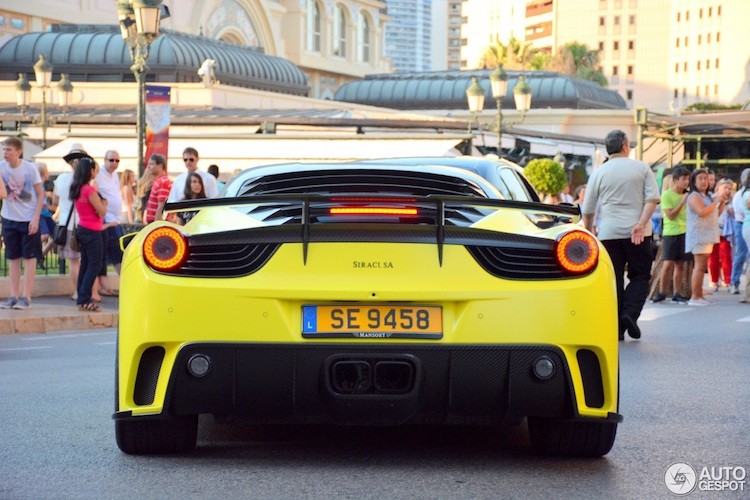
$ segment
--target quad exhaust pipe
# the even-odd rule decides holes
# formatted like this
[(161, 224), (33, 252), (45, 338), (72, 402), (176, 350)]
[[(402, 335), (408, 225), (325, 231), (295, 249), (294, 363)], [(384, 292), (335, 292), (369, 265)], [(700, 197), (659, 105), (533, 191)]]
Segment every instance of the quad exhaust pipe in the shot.
[(330, 386), (336, 393), (349, 395), (362, 394), (406, 394), (414, 390), (417, 371), (416, 364), (411, 357), (406, 356), (401, 359), (346, 359), (336, 360), (331, 363), (329, 372)]

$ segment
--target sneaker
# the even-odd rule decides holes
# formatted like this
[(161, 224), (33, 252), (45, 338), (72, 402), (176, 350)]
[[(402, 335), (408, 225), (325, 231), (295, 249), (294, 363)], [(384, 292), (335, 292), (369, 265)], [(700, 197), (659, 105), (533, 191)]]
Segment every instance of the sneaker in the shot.
[(656, 303), (660, 302), (665, 301), (667, 295), (661, 292), (657, 292), (653, 297), (652, 299), (652, 303)]
[(673, 303), (685, 304), (689, 302), (689, 299), (679, 294), (676, 294), (672, 296), (671, 301)]
[(5, 309), (12, 309), (16, 304), (18, 300), (16, 297), (10, 297), (0, 305), (0, 308)]
[(709, 285), (709, 290), (713, 292), (718, 292), (719, 288), (719, 284), (717, 283), (711, 282)]
[(688, 301), (688, 305), (691, 306), (697, 306), (701, 307), (706, 306), (710, 306), (714, 305), (714, 303), (705, 299), (706, 298), (701, 298), (699, 299), (691, 299)]
[(739, 287), (737, 284), (733, 284), (735, 285), (731, 285), (729, 292), (734, 295), (738, 295), (740, 294)]
[(28, 309), (30, 306), (30, 299), (29, 299), (25, 297), (22, 297), (17, 300), (17, 302), (13, 305), (13, 309)]

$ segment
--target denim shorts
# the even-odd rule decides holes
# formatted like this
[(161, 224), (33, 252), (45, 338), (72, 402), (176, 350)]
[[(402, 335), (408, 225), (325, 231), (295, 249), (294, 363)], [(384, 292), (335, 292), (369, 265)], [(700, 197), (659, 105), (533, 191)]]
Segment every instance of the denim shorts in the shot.
[(42, 235), (49, 235), (54, 234), (54, 231), (56, 224), (52, 217), (41, 215), (39, 221), (39, 229)]
[(6, 248), (5, 253), (7, 260), (13, 260), (21, 258), (28, 259), (34, 258), (38, 259), (42, 259), (41, 230), (32, 235), (28, 235), (29, 222), (22, 222), (2, 219), (2, 235)]

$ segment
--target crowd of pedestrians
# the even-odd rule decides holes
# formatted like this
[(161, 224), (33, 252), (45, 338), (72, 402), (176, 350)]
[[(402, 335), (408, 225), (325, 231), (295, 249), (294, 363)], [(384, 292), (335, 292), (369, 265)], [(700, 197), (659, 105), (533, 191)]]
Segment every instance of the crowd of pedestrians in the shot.
[[(183, 151), (185, 170), (172, 181), (169, 177), (166, 157), (159, 154), (152, 154), (141, 178), (137, 180), (134, 171), (126, 169), (119, 174), (120, 156), (117, 150), (106, 151), (100, 163), (86, 152), (81, 144), (72, 144), (70, 152), (63, 157), (71, 170), (60, 174), (50, 186), (48, 195), (42, 189), (48, 173), (45, 164), (34, 164), (24, 159), (21, 140), (13, 136), (2, 141), (3, 160), (0, 164), (0, 198), (2, 202), (2, 236), (9, 265), (10, 296), (0, 304), (3, 309), (25, 309), (30, 307), (37, 266), (43, 262), (43, 252), (56, 249), (59, 258), (67, 260), (74, 292), (71, 297), (81, 311), (95, 312), (100, 310), (101, 296), (117, 296), (117, 289), (108, 284), (107, 269), (111, 265), (119, 276), (123, 255), (118, 241), (124, 235), (123, 224), (147, 223), (163, 219), (165, 203), (187, 199), (217, 197), (219, 193), (218, 167), (212, 164), (210, 173), (198, 169), (199, 152), (190, 146)], [(68, 237), (64, 245), (57, 247), (51, 239), (56, 225), (67, 227)], [(194, 216), (195, 212), (185, 212), (171, 220), (184, 225)], [(21, 277), (22, 259), (24, 272), (22, 284)], [(48, 241), (43, 248), (43, 238)]]
[[(737, 184), (728, 178), (717, 178), (715, 172), (702, 168), (691, 170), (679, 164), (665, 173), (660, 194), (654, 174), (646, 163), (629, 158), (630, 148), (625, 132), (614, 130), (605, 138), (608, 160), (591, 174), (580, 203), (584, 226), (597, 235), (611, 258), (615, 272), (618, 304), (619, 338), (623, 341), (625, 333), (634, 338), (641, 338), (641, 332), (637, 322), (648, 294), (653, 268), (654, 236), (660, 237), (661, 268), (657, 275), (658, 287), (651, 300), (655, 303), (667, 301), (697, 307), (714, 305), (709, 296), (722, 290), (739, 296), (741, 276), (745, 273), (747, 282), (741, 303), (750, 303), (750, 265), (748, 258), (750, 243), (750, 169), (744, 169)], [(687, 276), (688, 286), (682, 287)], [(709, 281), (705, 287), (706, 274)]]
[[(689, 170), (680, 164), (664, 174), (661, 194), (653, 173), (647, 164), (629, 158), (630, 146), (626, 133), (615, 129), (604, 139), (609, 159), (592, 173), (588, 183), (577, 187), (573, 196), (567, 190), (562, 201), (580, 206), (585, 227), (599, 236), (615, 267), (620, 340), (626, 332), (635, 339), (642, 335), (637, 323), (648, 294), (653, 264), (653, 236), (660, 236), (662, 261), (658, 289), (651, 299), (655, 302), (669, 301), (694, 306), (713, 305), (707, 296), (724, 288), (731, 294), (739, 295), (741, 277), (745, 272), (750, 282), (750, 168), (743, 170), (737, 187), (729, 178), (716, 179), (715, 173), (704, 169)], [(11, 136), (2, 142), (4, 161), (0, 162), (0, 192), (3, 239), (9, 264), (10, 295), (0, 306), (6, 309), (30, 308), (37, 265), (54, 245), (50, 236), (55, 224), (66, 226), (71, 237), (57, 250), (59, 258), (67, 260), (75, 293), (71, 296), (81, 310), (98, 311), (102, 296), (118, 294), (107, 282), (107, 268), (111, 265), (119, 275), (122, 258), (119, 241), (124, 232), (121, 224), (148, 223), (164, 218), (164, 204), (189, 199), (218, 197), (221, 188), (218, 165), (210, 165), (207, 171), (199, 169), (199, 152), (190, 146), (181, 153), (185, 168), (172, 182), (165, 156), (153, 154), (139, 179), (129, 168), (117, 173), (121, 158), (116, 150), (107, 150), (100, 165), (77, 143), (64, 158), (72, 170), (56, 177), (48, 197), (43, 189), (48, 169), (23, 159), (22, 140)], [(681, 289), (689, 262), (693, 263), (688, 297), (682, 295)], [(196, 212), (183, 211), (171, 220), (185, 225)], [(750, 303), (750, 286), (746, 286), (742, 303)], [(703, 287), (705, 274), (709, 275), (708, 289)], [(21, 260), (25, 274), (21, 284)], [(42, 247), (43, 237), (49, 241)]]

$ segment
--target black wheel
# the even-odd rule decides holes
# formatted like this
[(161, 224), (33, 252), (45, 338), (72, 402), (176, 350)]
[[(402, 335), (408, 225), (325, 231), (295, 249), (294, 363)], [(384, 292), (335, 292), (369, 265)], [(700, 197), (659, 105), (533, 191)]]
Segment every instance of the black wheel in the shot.
[(550, 456), (577, 457), (599, 457), (607, 454), (611, 449), (614, 443), (617, 427), (617, 423), (581, 422), (571, 422), (550, 418), (528, 417), (528, 425), (530, 438), (533, 448), (538, 454)]
[(197, 439), (198, 415), (160, 420), (151, 419), (137, 420), (115, 420), (115, 428), (117, 445), (124, 453), (137, 455), (146, 454), (160, 454), (183, 453), (191, 450), (195, 447)]

